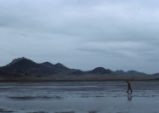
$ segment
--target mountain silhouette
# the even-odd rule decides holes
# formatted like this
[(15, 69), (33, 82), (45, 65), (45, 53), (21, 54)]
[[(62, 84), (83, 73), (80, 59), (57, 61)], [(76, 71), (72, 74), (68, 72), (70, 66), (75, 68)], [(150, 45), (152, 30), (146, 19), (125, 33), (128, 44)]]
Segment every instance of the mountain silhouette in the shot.
[(98, 67), (96, 68), (89, 72), (89, 73), (94, 74), (109, 74), (113, 72), (114, 71), (112, 71), (108, 69), (106, 69), (102, 67)]
[[(151, 76), (151, 77), (144, 73), (135, 71), (129, 71), (125, 72), (121, 70), (117, 71), (113, 71), (109, 69), (106, 69), (102, 67), (98, 67), (93, 69), (93, 70), (88, 71), (84, 71), (77, 69), (71, 69), (67, 67), (60, 63), (54, 64), (53, 64), (49, 62), (37, 63), (27, 58), (23, 57), (22, 58), (18, 58), (13, 60), (12, 62), (5, 66), (1, 67), (0, 68), (0, 80), (17, 80), (21, 79), (38, 80), (61, 80), (106, 80), (111, 79), (109, 80), (121, 79), (119, 80), (134, 79), (138, 78), (147, 79), (154, 79), (154, 76)], [(143, 75), (139, 77), (138, 77), (139, 75)], [(100, 75), (102, 76), (99, 76)]]

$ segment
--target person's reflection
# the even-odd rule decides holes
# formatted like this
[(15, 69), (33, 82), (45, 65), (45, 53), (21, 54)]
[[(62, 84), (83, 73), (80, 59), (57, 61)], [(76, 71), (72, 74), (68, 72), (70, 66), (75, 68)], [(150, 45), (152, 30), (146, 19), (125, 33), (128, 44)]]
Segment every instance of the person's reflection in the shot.
[(127, 95), (128, 101), (131, 101), (132, 99), (132, 94), (133, 90), (132, 90), (130, 81), (126, 81), (127, 83)]
[(127, 93), (128, 102), (129, 101), (133, 100), (132, 99), (132, 93), (128, 92), (130, 93)]

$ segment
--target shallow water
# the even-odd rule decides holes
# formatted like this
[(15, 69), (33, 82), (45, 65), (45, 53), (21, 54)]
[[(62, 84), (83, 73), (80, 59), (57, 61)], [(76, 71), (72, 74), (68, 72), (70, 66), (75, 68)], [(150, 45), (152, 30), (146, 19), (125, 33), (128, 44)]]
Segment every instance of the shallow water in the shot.
[(127, 87), (125, 82), (119, 82), (113, 81), (115, 82), (64, 82), (42, 83), (0, 83), (0, 113), (159, 113), (159, 83), (158, 81), (136, 82), (132, 82), (133, 94), (129, 96), (126, 92)]

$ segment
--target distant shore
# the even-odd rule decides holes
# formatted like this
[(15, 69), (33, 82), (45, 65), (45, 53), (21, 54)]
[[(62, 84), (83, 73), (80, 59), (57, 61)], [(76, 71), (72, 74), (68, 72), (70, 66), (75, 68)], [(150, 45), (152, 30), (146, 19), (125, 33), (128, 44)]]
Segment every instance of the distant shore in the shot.
[(127, 80), (132, 81), (159, 81), (158, 79), (153, 79), (149, 80), (151, 79), (139, 80), (131, 80), (129, 79), (125, 80), (119, 79), (121, 80), (0, 80), (0, 83), (4, 83), (15, 82), (25, 82), (23, 83), (27, 82), (25, 83), (29, 82), (27, 83), (32, 82), (106, 82), (113, 81), (111, 82), (122, 81), (129, 81)]

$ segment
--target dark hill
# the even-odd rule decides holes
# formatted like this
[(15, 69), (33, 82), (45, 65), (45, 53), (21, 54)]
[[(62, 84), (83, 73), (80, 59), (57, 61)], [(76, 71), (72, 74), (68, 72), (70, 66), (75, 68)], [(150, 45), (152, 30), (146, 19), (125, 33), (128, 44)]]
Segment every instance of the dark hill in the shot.
[(0, 68), (0, 75), (3, 76), (11, 77), (14, 76), (52, 76), (56, 74), (60, 74), (66, 71), (66, 69), (68, 70), (70, 69), (66, 68), (62, 65), (63, 66), (59, 65), (54, 65), (48, 62), (45, 62), (40, 64), (36, 63), (33, 61), (29, 59), (23, 57), (23, 58), (14, 59), (13, 61), (6, 66)]
[(112, 73), (112, 71), (108, 69), (106, 69), (102, 67), (98, 67), (96, 68), (91, 71), (89, 71), (89, 73), (94, 74), (108, 74)]
[(35, 67), (39, 67), (40, 65), (36, 63), (29, 59), (23, 57), (23, 58), (14, 59), (11, 63), (6, 66), (5, 67), (5, 68), (16, 69), (26, 69)]
[(54, 67), (54, 65), (52, 63), (48, 62), (45, 62), (43, 63), (40, 64), (47, 67)]
[(116, 74), (121, 75), (148, 75), (145, 73), (132, 70), (126, 71), (126, 72), (122, 70), (119, 70), (115, 72)]
[(68, 71), (70, 69), (68, 68), (62, 64), (60, 63), (58, 63), (54, 65), (55, 67), (56, 68), (64, 71)]
[[(154, 79), (154, 76), (149, 76), (146, 74), (141, 72), (133, 71), (129, 71), (125, 72), (121, 70), (122, 71), (117, 71), (115, 72), (109, 69), (106, 69), (102, 67), (98, 67), (92, 70), (88, 71), (82, 71), (78, 69), (71, 69), (67, 67), (60, 63), (55, 64), (49, 63), (51, 62), (37, 63), (29, 59), (22, 57), (23, 58), (18, 58), (13, 60), (12, 62), (5, 66), (1, 67), (0, 68), (0, 80), (19, 80), (23, 79), (35, 80), (75, 80), (119, 80), (134, 79), (132, 80), (139, 79)], [(139, 75), (143, 75), (145, 76), (140, 76), (139, 78)], [(100, 75), (102, 76), (97, 76)]]

